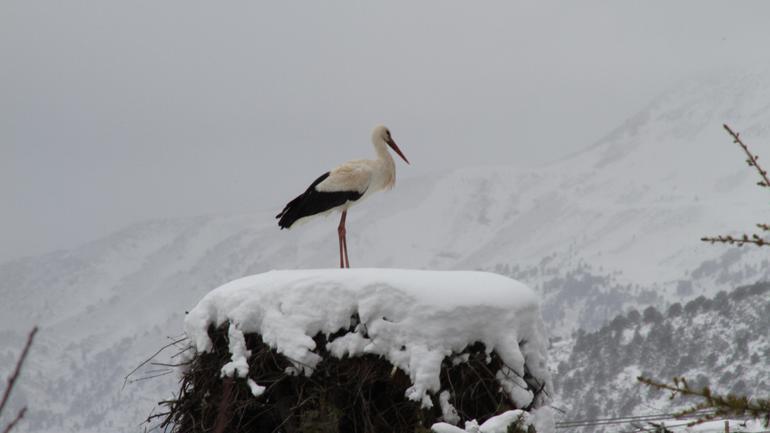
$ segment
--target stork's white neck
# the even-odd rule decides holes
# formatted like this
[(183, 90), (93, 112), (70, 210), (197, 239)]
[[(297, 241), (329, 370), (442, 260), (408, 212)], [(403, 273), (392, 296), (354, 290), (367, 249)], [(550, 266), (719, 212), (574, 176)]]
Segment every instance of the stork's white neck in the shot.
[(381, 185), (381, 188), (386, 189), (392, 188), (395, 182), (395, 163), (393, 158), (388, 150), (388, 145), (382, 138), (376, 138), (371, 141), (373, 141), (379, 167), (378, 168)]
[(378, 159), (393, 162), (393, 159), (388, 150), (388, 145), (383, 139), (378, 138), (373, 140), (374, 147), (377, 155)]

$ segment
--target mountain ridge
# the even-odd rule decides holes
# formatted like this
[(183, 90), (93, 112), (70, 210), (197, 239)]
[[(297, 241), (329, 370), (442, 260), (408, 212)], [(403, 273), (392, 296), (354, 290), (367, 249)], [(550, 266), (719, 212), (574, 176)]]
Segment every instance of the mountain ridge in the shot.
[[(720, 124), (731, 121), (751, 145), (770, 138), (770, 75), (746, 75), (716, 87), (697, 82), (664, 96), (590, 147), (572, 158), (528, 169), (505, 166), (457, 169), (429, 178), (400, 180), (395, 189), (352, 210), (347, 221), (351, 266), (489, 270), (513, 276), (542, 293), (544, 315), (553, 335), (567, 337), (580, 328), (595, 330), (629, 308), (664, 307), (770, 278), (767, 256), (760, 250), (719, 248), (699, 242), (700, 236), (748, 230), (767, 216), (766, 193), (755, 186), (756, 180)], [(326, 219), (289, 231), (278, 231), (272, 211), (228, 216), (212, 216), (146, 221), (71, 250), (0, 264), (0, 287), (5, 299), (0, 320), (5, 358), (34, 322), (42, 326), (35, 350), (51, 358), (33, 361), (29, 371), (37, 378), (18, 388), (23, 400), (46, 402), (44, 413), (32, 407), (30, 430), (53, 431), (58, 418), (71, 415), (70, 431), (100, 431), (110, 422), (124, 431), (153, 406), (148, 392), (160, 399), (174, 389), (172, 376), (136, 383), (117, 393), (126, 373), (180, 332), (184, 312), (209, 290), (232, 279), (273, 269), (335, 266), (336, 254), (336, 220)], [(82, 390), (76, 399), (61, 391), (67, 387)], [(84, 390), (90, 385), (100, 392), (91, 396)]]

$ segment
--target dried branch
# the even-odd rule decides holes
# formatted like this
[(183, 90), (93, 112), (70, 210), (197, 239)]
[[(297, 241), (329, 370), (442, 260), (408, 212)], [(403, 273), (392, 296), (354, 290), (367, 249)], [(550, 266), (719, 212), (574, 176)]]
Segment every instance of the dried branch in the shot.
[(11, 431), (19, 421), (23, 418), (25, 414), (27, 409), (26, 406), (19, 411), (14, 419), (7, 425), (3, 431), (3, 433), (10, 433)]
[[(731, 245), (742, 246), (746, 244), (752, 244), (758, 246), (770, 246), (770, 240), (767, 240), (757, 234), (753, 234), (749, 235), (745, 233), (738, 237), (734, 237), (730, 235), (723, 235), (707, 237), (702, 237), (701, 241), (712, 243), (725, 243)], [(759, 174), (762, 180), (756, 183), (761, 187), (770, 188), (770, 179), (766, 170), (761, 167), (758, 162), (759, 156), (753, 154), (745, 143), (740, 139), (740, 134), (732, 130), (727, 124), (723, 124), (724, 129), (732, 136), (734, 142), (740, 146), (747, 155), (746, 161), (748, 165), (755, 168)], [(770, 231), (770, 224), (765, 224), (761, 223), (756, 226), (764, 231)]]
[[(20, 372), (25, 361), (38, 329), (35, 325), (28, 335), (26, 343), (20, 355), (16, 365), (8, 380), (8, 384), (0, 401), (0, 415), (1, 415), (9, 399), (11, 393), (19, 376)], [(26, 412), (26, 407), (21, 409), (12, 422), (3, 429), (3, 433), (8, 433), (23, 417)]]
[(726, 131), (733, 137), (735, 143), (739, 145), (743, 149), (746, 154), (748, 159), (746, 161), (749, 166), (755, 167), (759, 174), (762, 179), (761, 181), (757, 183), (759, 186), (766, 187), (770, 187), (770, 179), (768, 178), (767, 171), (760, 166), (758, 162), (759, 157), (753, 154), (748, 147), (748, 146), (743, 143), (739, 136), (740, 134), (733, 131), (728, 125), (724, 124), (723, 126)]
[(0, 414), (1, 414), (7, 402), (24, 363), (30, 347), (38, 328), (34, 327), (29, 334), (25, 345), (13, 372), (8, 380), (8, 385), (3, 395), (2, 400), (0, 400)]
[(152, 374), (129, 380), (127, 384), (131, 384), (143, 381), (152, 379), (169, 375), (174, 373), (174, 370), (168, 370), (163, 372), (155, 374)]
[(750, 399), (745, 396), (737, 396), (733, 394), (721, 395), (713, 393), (707, 385), (700, 390), (691, 388), (686, 379), (682, 377), (673, 377), (673, 384), (662, 383), (639, 375), (637, 380), (656, 389), (670, 391), (672, 400), (678, 396), (693, 397), (703, 400), (693, 406), (675, 414), (677, 418), (694, 414), (705, 409), (713, 409), (714, 411), (707, 414), (698, 416), (696, 420), (687, 424), (691, 426), (718, 418), (733, 416), (741, 417), (746, 416), (763, 420), (765, 427), (770, 426), (770, 399)]
[(129, 378), (135, 373), (142, 367), (154, 359), (155, 355), (156, 356), (166, 349), (179, 343), (187, 339), (187, 337), (183, 337), (169, 343), (165, 345), (159, 349), (152, 355), (146, 359), (142, 362), (124, 377), (124, 381), (121, 391), (122, 391), (129, 382)]
[(740, 237), (736, 238), (730, 235), (711, 237), (705, 237), (701, 238), (701, 241), (712, 243), (726, 243), (730, 245), (735, 245), (739, 247), (743, 246), (745, 244), (754, 244), (758, 246), (765, 246), (770, 245), (770, 241), (766, 240), (755, 234), (750, 237), (746, 234), (744, 234)]

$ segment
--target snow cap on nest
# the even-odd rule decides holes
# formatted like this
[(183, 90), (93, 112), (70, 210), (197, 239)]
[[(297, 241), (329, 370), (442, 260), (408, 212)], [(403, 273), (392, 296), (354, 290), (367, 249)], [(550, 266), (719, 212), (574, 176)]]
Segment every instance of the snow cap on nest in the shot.
[[(244, 344), (243, 333), (258, 333), (264, 342), (292, 361), (296, 373), (310, 375), (321, 358), (312, 337), (320, 333), (328, 335), (343, 329), (351, 329), (351, 318), (357, 315), (361, 322), (353, 330), (329, 342), (326, 348), (332, 356), (340, 357), (373, 354), (383, 357), (410, 377), (412, 385), (406, 392), (408, 398), (430, 408), (433, 404), (428, 393), (436, 395), (441, 392), (440, 373), (442, 361), (476, 342), (482, 342), (488, 351), (497, 353), (506, 366), (496, 375), (500, 384), (519, 408), (531, 405), (534, 395), (521, 379), (527, 375), (550, 390), (550, 378), (546, 368), (547, 339), (540, 314), (538, 298), (532, 290), (517, 281), (492, 273), (461, 271), (429, 271), (382, 269), (327, 269), (329, 270), (273, 271), (239, 279), (224, 285), (207, 294), (186, 317), (185, 330), (199, 352), (209, 351), (213, 347), (207, 332), (210, 325), (220, 326), (228, 321), (231, 359), (222, 369), (222, 375), (244, 377), (249, 373), (246, 361), (250, 354)], [(535, 402), (536, 407), (545, 402)]]

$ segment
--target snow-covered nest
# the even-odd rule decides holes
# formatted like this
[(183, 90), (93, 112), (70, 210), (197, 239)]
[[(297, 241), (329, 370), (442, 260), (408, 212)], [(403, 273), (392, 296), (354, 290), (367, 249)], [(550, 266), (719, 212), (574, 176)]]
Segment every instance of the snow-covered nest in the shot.
[[(423, 413), (416, 418), (427, 426), (437, 421), (453, 424), (477, 418), (480, 423), (497, 414), (516, 409), (532, 411), (544, 406), (551, 389), (546, 363), (547, 340), (540, 315), (538, 297), (523, 284), (502, 276), (484, 272), (371, 269), (335, 269), (330, 270), (274, 271), (243, 278), (224, 285), (207, 294), (186, 317), (185, 330), (196, 350), (187, 373), (188, 377), (195, 374), (195, 360), (220, 350), (227, 356), (221, 360), (219, 375), (233, 378), (250, 392), (249, 398), (262, 404), (286, 397), (276, 394), (289, 381), (306, 381), (298, 389), (306, 389), (308, 383), (318, 384), (351, 381), (346, 387), (356, 387), (354, 381), (365, 382), (369, 377), (346, 377), (347, 370), (372, 376), (399, 387), (403, 404)], [(372, 392), (381, 394), (390, 386), (379, 383)], [(362, 360), (373, 373), (360, 373)], [(340, 410), (356, 410), (361, 402), (353, 404)], [(272, 361), (259, 360), (269, 350)], [(283, 378), (276, 378), (276, 368), (282, 368)], [(183, 392), (196, 384), (183, 382)], [(474, 395), (464, 388), (474, 388)]]

